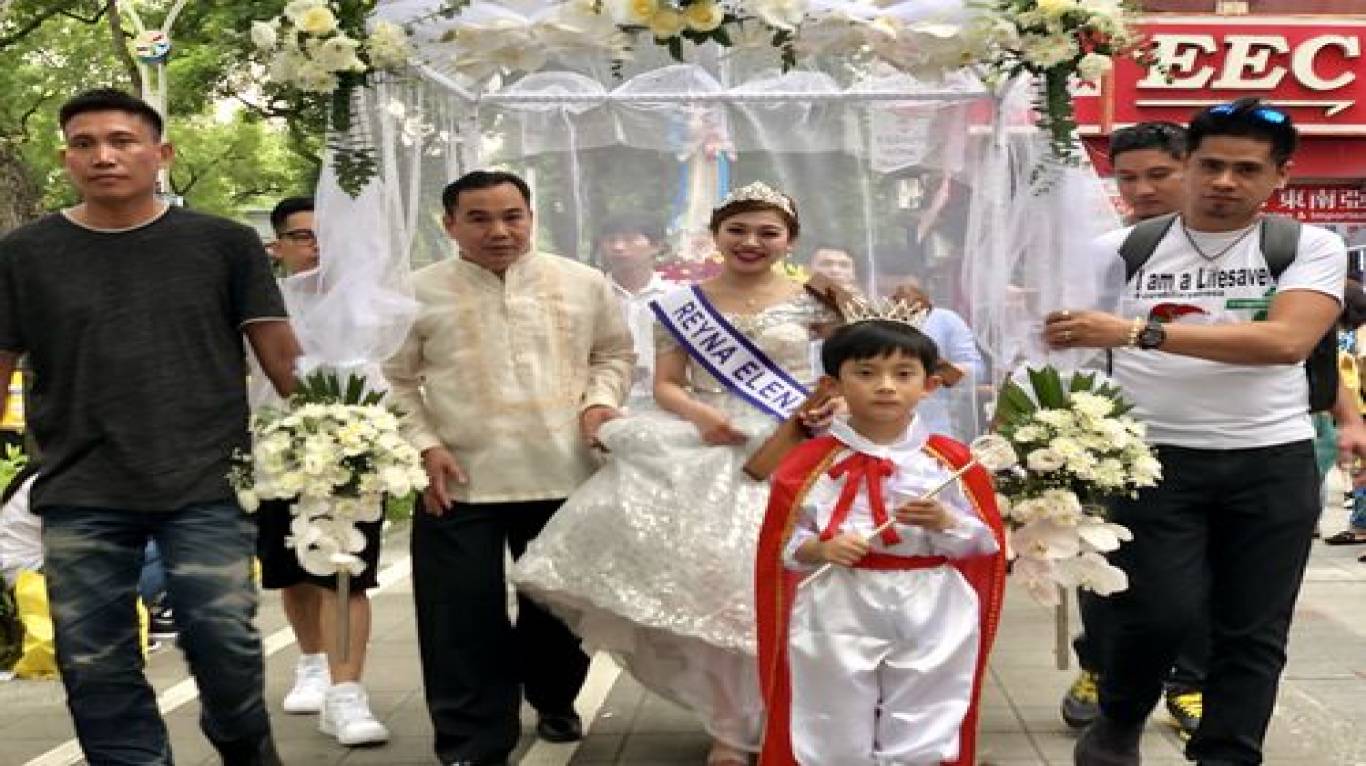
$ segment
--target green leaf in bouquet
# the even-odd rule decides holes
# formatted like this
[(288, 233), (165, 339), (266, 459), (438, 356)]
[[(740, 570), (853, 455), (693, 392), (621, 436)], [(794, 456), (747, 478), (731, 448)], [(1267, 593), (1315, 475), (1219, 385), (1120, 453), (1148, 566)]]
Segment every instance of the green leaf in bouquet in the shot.
[(348, 379), (346, 392), (342, 402), (346, 404), (359, 404), (365, 389), (365, 380), (352, 372)]
[(1038, 400), (1039, 406), (1045, 409), (1062, 409), (1068, 406), (1068, 398), (1057, 369), (1051, 366), (1046, 366), (1040, 369), (1027, 369), (1028, 374)]
[(1089, 373), (1075, 372), (1071, 379), (1069, 389), (1070, 393), (1091, 392), (1095, 387), (1095, 383), (1096, 377), (1095, 373)]
[(1007, 380), (1002, 386), (998, 400), (996, 414), (997, 423), (1008, 423), (1016, 421), (1033, 412), (1038, 408), (1026, 391), (1014, 382)]

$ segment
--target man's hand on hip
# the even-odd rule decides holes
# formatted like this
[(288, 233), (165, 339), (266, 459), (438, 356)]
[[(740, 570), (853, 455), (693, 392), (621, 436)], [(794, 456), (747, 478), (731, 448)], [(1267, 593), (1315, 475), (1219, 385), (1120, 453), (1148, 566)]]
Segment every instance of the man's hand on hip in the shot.
[(423, 494), (423, 502), (426, 512), (436, 516), (442, 516), (450, 506), (453, 500), (448, 489), (448, 482), (452, 480), (461, 485), (468, 484), (468, 476), (450, 451), (443, 447), (432, 447), (422, 453), (423, 465), (430, 483)]

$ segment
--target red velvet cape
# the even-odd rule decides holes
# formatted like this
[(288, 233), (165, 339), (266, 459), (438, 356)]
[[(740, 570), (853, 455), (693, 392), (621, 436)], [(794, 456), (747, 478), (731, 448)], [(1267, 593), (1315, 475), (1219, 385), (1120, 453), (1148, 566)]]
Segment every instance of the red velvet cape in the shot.
[[(832, 436), (823, 436), (803, 443), (789, 453), (771, 479), (770, 498), (758, 545), (756, 568), (756, 601), (760, 682), (767, 710), (766, 726), (759, 766), (797, 766), (791, 743), (791, 685), (787, 659), (789, 618), (796, 587), (804, 575), (785, 568), (782, 555), (796, 522), (801, 502), (816, 480), (827, 470), (843, 445)], [(951, 561), (978, 594), (980, 609), (980, 648), (970, 704), (961, 729), (959, 758), (947, 766), (969, 766), (973, 765), (980, 698), (987, 662), (999, 622), (1005, 581), (1004, 531), (990, 476), (981, 466), (974, 466), (961, 479), (966, 495), (999, 544), (997, 554)], [(955, 472), (972, 458), (967, 446), (941, 435), (930, 436), (925, 450)]]

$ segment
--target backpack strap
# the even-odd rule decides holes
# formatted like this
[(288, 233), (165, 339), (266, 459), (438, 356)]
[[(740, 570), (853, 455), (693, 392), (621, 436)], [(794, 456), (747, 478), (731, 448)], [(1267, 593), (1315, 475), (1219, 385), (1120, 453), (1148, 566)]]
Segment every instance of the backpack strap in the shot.
[[(1119, 253), (1125, 263), (1125, 279), (1126, 283), (1134, 276), (1154, 253), (1158, 245), (1170, 229), (1177, 217), (1176, 212), (1140, 221), (1134, 226), (1119, 248)], [(1292, 245), (1291, 254), (1292, 259), (1295, 252)]]
[(1296, 257), (1302, 225), (1299, 221), (1289, 217), (1277, 215), (1268, 215), (1263, 218), (1260, 234), (1260, 248), (1273, 278), (1278, 279)]

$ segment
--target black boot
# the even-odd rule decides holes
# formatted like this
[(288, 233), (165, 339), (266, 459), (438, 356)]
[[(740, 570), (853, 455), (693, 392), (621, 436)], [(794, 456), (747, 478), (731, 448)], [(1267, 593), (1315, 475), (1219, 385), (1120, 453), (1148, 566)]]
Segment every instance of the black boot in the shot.
[(1143, 722), (1131, 724), (1120, 723), (1106, 717), (1102, 714), (1081, 733), (1074, 749), (1074, 766), (1140, 766), (1141, 762), (1139, 746), (1143, 728)]

